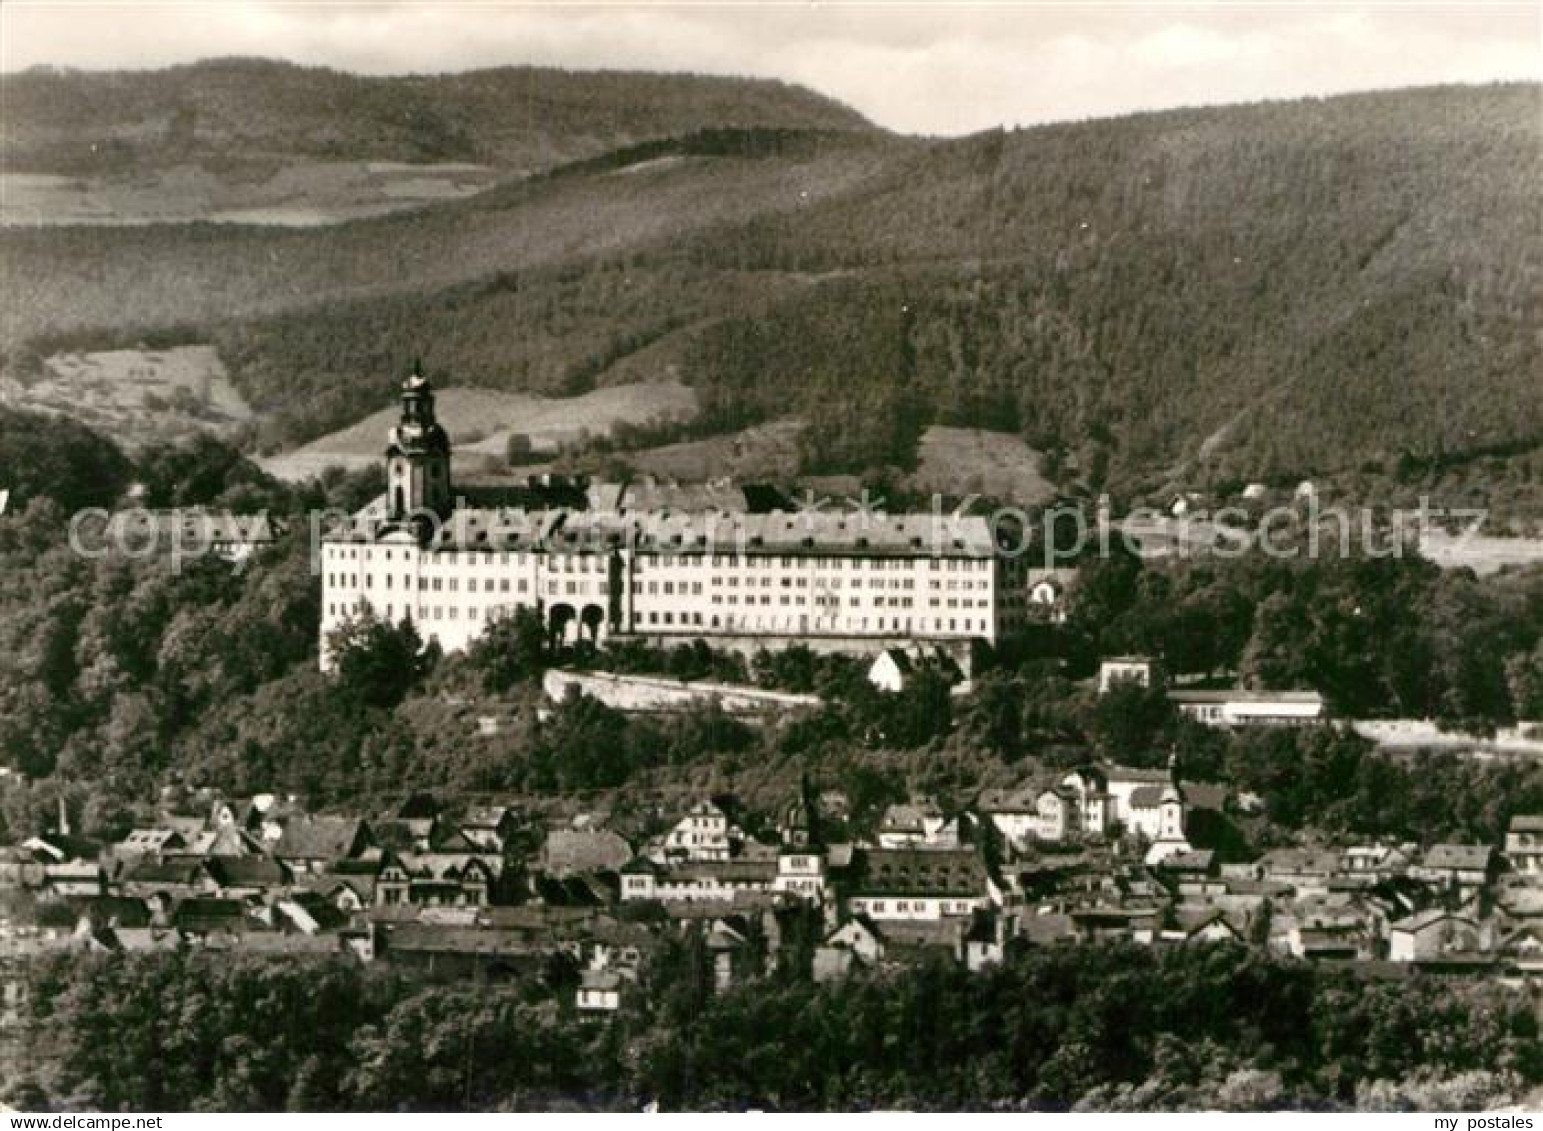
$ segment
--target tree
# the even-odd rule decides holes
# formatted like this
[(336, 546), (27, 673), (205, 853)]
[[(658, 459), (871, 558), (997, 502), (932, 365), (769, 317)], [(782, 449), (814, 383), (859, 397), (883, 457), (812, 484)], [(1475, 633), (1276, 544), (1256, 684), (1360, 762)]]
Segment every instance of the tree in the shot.
[(536, 678), (544, 671), (548, 658), (546, 634), (539, 612), (529, 606), (520, 606), (511, 614), (502, 615), (488, 622), (484, 630), (468, 649), (467, 660), (474, 669), (480, 672), (484, 689), (490, 692), (502, 693), (517, 683)]
[(327, 647), (334, 660), (337, 684), (343, 693), (365, 706), (389, 709), (399, 703), (406, 694), (433, 667), (438, 655), (437, 646), (425, 646), (413, 622), (407, 618), (394, 626), (377, 618), (368, 607), (361, 615), (345, 619), (327, 636)]

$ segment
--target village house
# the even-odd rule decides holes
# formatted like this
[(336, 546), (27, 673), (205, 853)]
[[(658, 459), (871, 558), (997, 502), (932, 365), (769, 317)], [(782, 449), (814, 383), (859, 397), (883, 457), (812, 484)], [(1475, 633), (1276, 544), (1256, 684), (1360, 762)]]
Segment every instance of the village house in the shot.
[(274, 858), (284, 863), (297, 875), (317, 875), (326, 871), (335, 861), (356, 857), (375, 843), (368, 824), (361, 819), (339, 816), (299, 818), (288, 823), (271, 851)]
[(1498, 861), (1494, 848), (1487, 845), (1437, 844), (1428, 849), (1420, 862), (1410, 868), (1411, 876), (1455, 895), (1460, 899), (1472, 896), (1489, 885), (1497, 875)]
[(1342, 850), (1340, 858), (1340, 871), (1343, 876), (1367, 878), (1375, 882), (1381, 882), (1407, 874), (1418, 857), (1417, 845), (1389, 845), (1377, 843), (1350, 846)]
[(622, 1007), (624, 992), (627, 982), (618, 971), (609, 969), (587, 969), (580, 972), (580, 982), (576, 992), (575, 1004), (580, 1013), (611, 1014), (618, 1012)]
[[(942, 811), (934, 800), (928, 797), (918, 797), (907, 802), (889, 805), (882, 818), (877, 835), (879, 848), (894, 849), (928, 846), (942, 846), (940, 839), (948, 822)], [(957, 842), (949, 847), (957, 847)]]
[(1392, 962), (1421, 962), (1454, 959), (1465, 960), (1487, 956), (1491, 940), (1488, 928), (1470, 915), (1431, 908), (1390, 925), (1389, 933), (1388, 956)]
[(1317, 691), (1256, 691), (1240, 689), (1220, 690), (1170, 690), (1167, 697), (1182, 714), (1208, 725), (1229, 728), (1256, 726), (1304, 726), (1320, 724), (1328, 717), (1324, 698)]
[(1298, 896), (1327, 894), (1331, 879), (1337, 875), (1339, 867), (1339, 852), (1328, 849), (1306, 848), (1277, 848), (1266, 852), (1251, 864), (1238, 866), (1242, 873), (1258, 880), (1269, 880), (1289, 885)]
[(1106, 694), (1119, 684), (1132, 684), (1144, 687), (1152, 687), (1158, 680), (1157, 666), (1151, 657), (1130, 655), (1109, 657), (1101, 661), (1098, 675), (1097, 686), (1099, 694)]
[(826, 935), (813, 957), (813, 978), (817, 983), (841, 979), (855, 968), (876, 966), (882, 959), (884, 952), (883, 941), (873, 923), (864, 916), (854, 916)]
[(731, 836), (731, 826), (727, 814), (714, 802), (705, 799), (696, 803), (676, 824), (665, 837), (664, 854), (667, 859), (682, 859), (692, 861), (728, 861), (733, 853), (734, 845)]
[(1507, 829), (1504, 845), (1504, 855), (1511, 870), (1519, 875), (1531, 877), (1543, 877), (1543, 815), (1518, 815), (1511, 818)]
[(897, 694), (905, 689), (914, 670), (914, 664), (911, 656), (900, 648), (885, 648), (871, 663), (867, 672), (867, 680), (873, 687), (882, 692)]
[(978, 809), (996, 828), (1011, 848), (1018, 853), (1024, 852), (1033, 841), (1060, 843), (1072, 840), (1083, 832), (1083, 800), (1073, 787), (1063, 784), (1031, 783), (1012, 790), (993, 790), (983, 793), (977, 802)]
[(623, 901), (652, 900), (690, 903), (713, 902), (733, 902), (739, 893), (772, 891), (778, 875), (778, 859), (709, 860), (667, 867), (645, 857), (638, 857), (621, 870), (621, 897)]
[(1499, 941), (1496, 952), (1502, 963), (1516, 975), (1534, 983), (1543, 979), (1543, 926), (1527, 925), (1507, 931)]

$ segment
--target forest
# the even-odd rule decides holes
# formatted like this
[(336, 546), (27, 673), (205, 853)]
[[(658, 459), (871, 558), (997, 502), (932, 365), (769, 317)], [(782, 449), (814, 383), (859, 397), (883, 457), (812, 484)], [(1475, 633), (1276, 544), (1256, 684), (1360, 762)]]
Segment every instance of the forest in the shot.
[(1225, 945), (1174, 948), (1092, 945), (1016, 951), (1003, 965), (975, 974), (943, 962), (816, 986), (788, 955), (769, 976), (715, 995), (699, 937), (672, 938), (655, 963), (650, 1003), (607, 1023), (583, 1022), (549, 996), (573, 976), (560, 968), (517, 984), (429, 985), (341, 960), (266, 959), (232, 954), (57, 956), (40, 967), (30, 1008), (38, 1036), (7, 1099), (27, 1110), (481, 1110), (690, 1109), (847, 1110), (1471, 1110), (1519, 1096), (1543, 1080), (1536, 1018), (1526, 1001), (1497, 987), (1428, 980), (1383, 980)]
[(1539, 348), (1538, 251), (1536, 86), (1420, 90), (1222, 109), (1190, 110), (923, 142), (839, 125), (768, 121), (761, 130), (700, 129), (659, 137), (428, 210), (301, 233), (205, 226), (22, 232), (0, 234), (0, 281), (15, 304), (4, 372), (23, 381), (54, 351), (150, 342), (212, 342), (263, 422), (257, 442), (265, 451), (296, 445), (381, 408), (406, 360), (421, 354), (437, 382), (567, 393), (630, 380), (681, 379), (699, 391), (705, 428), (725, 432), (770, 419), (802, 419), (804, 471), (870, 473), (911, 464), (920, 428), (935, 421), (1018, 433), (1060, 470), (1063, 488), (1133, 498), (1176, 479), (1197, 487), (1318, 475), (1352, 485), (1360, 498), (1438, 490), (1494, 508), (1499, 522), (1526, 527), (1536, 520), (1543, 411)]

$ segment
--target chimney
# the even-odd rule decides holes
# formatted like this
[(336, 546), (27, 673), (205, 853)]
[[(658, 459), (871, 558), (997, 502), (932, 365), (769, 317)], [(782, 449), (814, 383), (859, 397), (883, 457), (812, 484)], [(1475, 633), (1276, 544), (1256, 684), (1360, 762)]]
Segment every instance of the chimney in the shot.
[(64, 796), (62, 792), (58, 797), (58, 836), (67, 837), (71, 835), (70, 825)]

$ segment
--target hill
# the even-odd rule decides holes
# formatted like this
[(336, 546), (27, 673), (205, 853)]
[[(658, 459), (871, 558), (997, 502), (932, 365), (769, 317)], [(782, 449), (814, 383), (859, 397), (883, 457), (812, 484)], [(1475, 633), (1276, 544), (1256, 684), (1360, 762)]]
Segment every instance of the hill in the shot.
[(1056, 480), (1133, 495), (1179, 481), (1197, 485), (1341, 472), (1395, 478), (1401, 469), (1482, 459), (1492, 494), (1535, 476), (1543, 427), (1540, 166), (1536, 85), (1415, 90), (1252, 106), (1178, 111), (937, 141), (896, 138), (869, 130), (707, 130), (617, 150), (455, 202), (306, 233), (190, 226), (0, 233), (9, 374), (23, 377), (49, 352), (154, 341), (213, 345), (263, 422), (264, 447), (291, 447), (387, 405), (394, 376), (420, 352), (442, 382), (553, 394), (664, 378), (696, 390), (704, 428), (727, 433), (789, 416), (811, 422), (797, 439), (800, 468), (814, 475), (917, 466), (921, 433), (931, 424), (1017, 433)]
[(0, 166), (9, 171), (81, 175), (122, 175), (189, 163), (229, 172), (305, 161), (388, 160), (419, 163), (463, 162), (490, 165), (517, 174), (532, 173), (646, 140), (717, 126), (863, 129), (867, 123), (853, 111), (802, 88), (772, 81), (626, 72), (571, 72), (547, 68), (513, 67), (440, 75), (368, 77), (262, 59), (226, 58), (156, 71), (88, 72), (39, 68), (0, 76)]
[(113, 225), (204, 221), (309, 228), (462, 198), (499, 183), (637, 144), (706, 128), (869, 128), (857, 114), (812, 92), (775, 82), (643, 73), (580, 73), (525, 67), (442, 75), (370, 78), (258, 59), (224, 59), (150, 72), (81, 73), (39, 69), (0, 77), (0, 226)]

